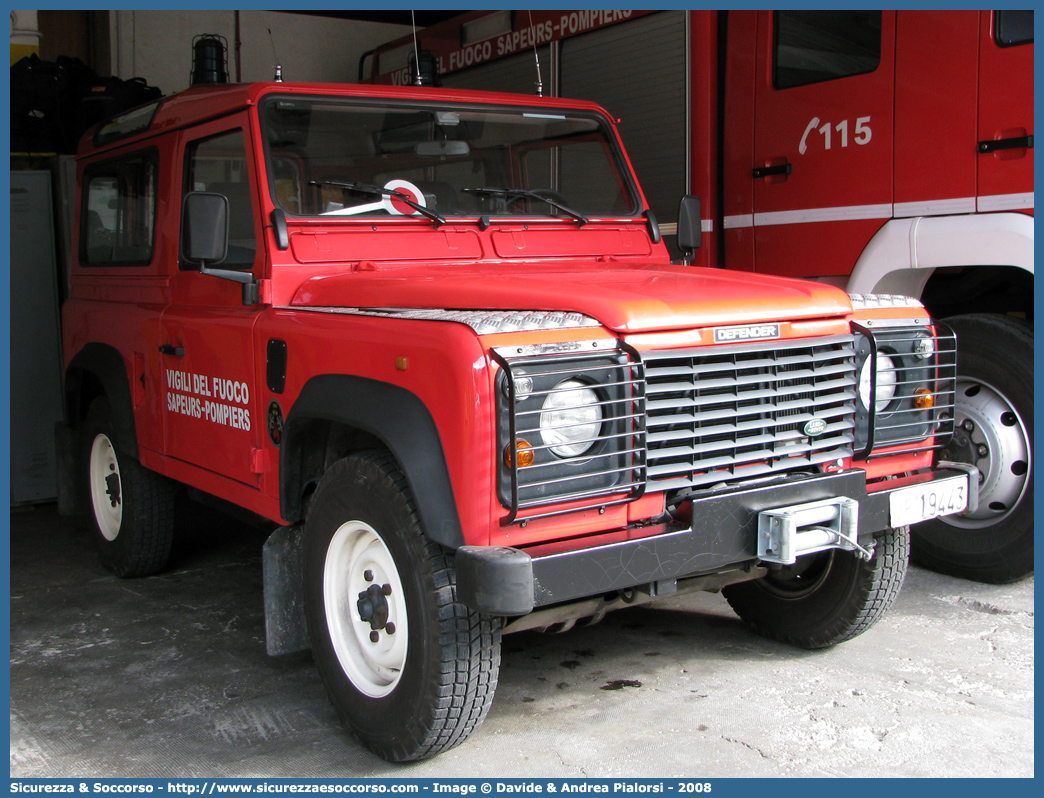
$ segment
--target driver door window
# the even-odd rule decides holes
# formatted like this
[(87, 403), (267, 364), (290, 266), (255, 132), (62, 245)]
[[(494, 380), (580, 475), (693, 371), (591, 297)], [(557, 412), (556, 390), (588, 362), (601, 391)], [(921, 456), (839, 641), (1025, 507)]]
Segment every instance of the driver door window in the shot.
[(229, 244), (227, 257), (220, 265), (224, 268), (250, 269), (254, 264), (257, 247), (251, 188), (248, 177), (245, 143), (242, 130), (236, 130), (191, 144), (188, 151), (186, 191), (197, 191), (223, 194), (229, 201)]

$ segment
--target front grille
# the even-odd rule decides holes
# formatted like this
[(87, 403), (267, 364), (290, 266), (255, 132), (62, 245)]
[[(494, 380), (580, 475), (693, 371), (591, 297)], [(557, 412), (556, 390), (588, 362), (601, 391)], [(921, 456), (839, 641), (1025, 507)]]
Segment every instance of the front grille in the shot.
[[(817, 466), (842, 459), (886, 456), (902, 445), (904, 453), (941, 447), (952, 432), (955, 358), (952, 334), (917, 325), (869, 330), (854, 324), (855, 334), (781, 341), (777, 340), (675, 350), (636, 351), (622, 342), (605, 340), (493, 350), (501, 371), (498, 380), (499, 497), (509, 512), (504, 524), (635, 500), (647, 491), (687, 491), (802, 471), (818, 471)], [(546, 423), (545, 401), (557, 394), (574, 395), (579, 384), (587, 391), (589, 407), (598, 406), (598, 423), (564, 414), (553, 424)], [(568, 456), (544, 435), (550, 431), (581, 426), (591, 437), (578, 443), (591, 446), (579, 456)], [(862, 386), (867, 397), (860, 399), (859, 368), (876, 350), (887, 369)], [(891, 385), (887, 398), (865, 405), (880, 379)], [(519, 465), (513, 457), (518, 441), (534, 456), (531, 465)]]
[(642, 353), (646, 379), (647, 473), (650, 490), (672, 490), (704, 486), (801, 469), (853, 455), (856, 392), (855, 336), (833, 336), (801, 341), (778, 341)]

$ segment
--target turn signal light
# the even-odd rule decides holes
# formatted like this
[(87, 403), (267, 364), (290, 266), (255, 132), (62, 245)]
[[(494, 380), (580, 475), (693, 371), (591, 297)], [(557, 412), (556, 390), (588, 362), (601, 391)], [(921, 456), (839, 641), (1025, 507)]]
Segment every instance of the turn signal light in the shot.
[(505, 450), (505, 463), (509, 468), (513, 467), (513, 454), (517, 455), (518, 468), (522, 468), (530, 466), (535, 462), (535, 454), (530, 443), (522, 438), (516, 440), (514, 453), (509, 445)]
[(926, 388), (920, 388), (915, 391), (913, 400), (913, 404), (916, 409), (926, 410), (931, 409), (934, 405), (934, 398), (931, 391)]

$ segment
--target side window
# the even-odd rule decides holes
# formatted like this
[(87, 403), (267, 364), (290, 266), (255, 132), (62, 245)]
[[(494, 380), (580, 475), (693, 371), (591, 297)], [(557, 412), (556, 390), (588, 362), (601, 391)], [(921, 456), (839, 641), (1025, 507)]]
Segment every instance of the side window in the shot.
[(996, 11), (994, 17), (994, 37), (997, 44), (1002, 47), (1008, 47), (1026, 44), (1032, 44), (1034, 40), (1033, 20), (1034, 10), (1015, 10), (1011, 11)]
[(295, 214), (301, 213), (301, 188), (303, 181), (299, 162), (291, 157), (273, 157), (272, 170), (275, 186), (277, 201), (285, 210)]
[(872, 72), (880, 65), (882, 15), (881, 11), (780, 11), (774, 13), (773, 85), (778, 90)]
[(154, 243), (157, 165), (155, 152), (150, 152), (116, 160), (88, 168), (84, 184), (79, 250), (81, 263), (86, 266), (141, 266), (150, 264)]
[(187, 151), (185, 192), (196, 191), (219, 193), (228, 198), (229, 214), (229, 244), (226, 259), (219, 265), (223, 268), (252, 268), (257, 246), (256, 241), (251, 191), (249, 182), (244, 135), (241, 130), (237, 130), (190, 144)]

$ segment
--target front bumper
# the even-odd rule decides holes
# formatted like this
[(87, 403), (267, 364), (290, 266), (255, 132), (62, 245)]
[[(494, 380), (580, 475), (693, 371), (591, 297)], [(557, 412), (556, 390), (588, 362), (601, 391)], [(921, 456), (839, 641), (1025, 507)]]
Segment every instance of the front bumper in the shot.
[(891, 496), (900, 490), (964, 476), (969, 482), (968, 506), (975, 504), (977, 483), (965, 469), (950, 464), (935, 471), (867, 485), (864, 471), (854, 470), (811, 477), (797, 481), (737, 489), (694, 498), (691, 504), (691, 527), (669, 526), (663, 533), (643, 538), (539, 556), (515, 548), (464, 546), (456, 551), (458, 599), (475, 611), (500, 616), (522, 616), (540, 607), (647, 585), (693, 576), (713, 573), (727, 567), (758, 560), (758, 525), (760, 512), (842, 497), (859, 503), (854, 540), (864, 547), (872, 547), (873, 534), (891, 526)]

